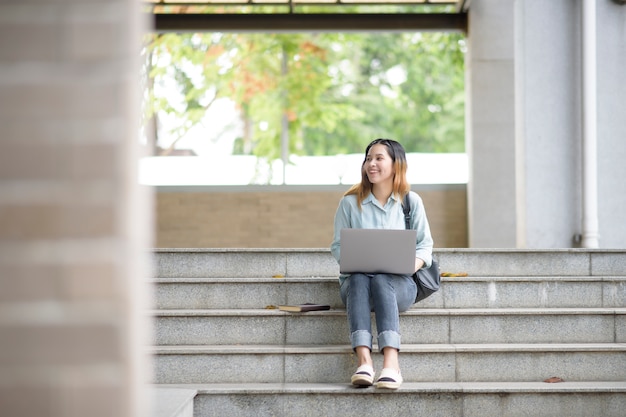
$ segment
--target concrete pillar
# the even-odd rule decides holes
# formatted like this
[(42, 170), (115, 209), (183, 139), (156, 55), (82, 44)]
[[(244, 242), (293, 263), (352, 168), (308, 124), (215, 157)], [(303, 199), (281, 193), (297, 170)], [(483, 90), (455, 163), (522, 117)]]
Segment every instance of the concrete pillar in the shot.
[(581, 2), (568, 0), (558, 0), (546, 2), (539, 0), (516, 2), (515, 15), (516, 132), (517, 248), (566, 248), (575, 246), (574, 237), (580, 230), (582, 211), (581, 189), (582, 185), (581, 152), (582, 131), (581, 126), (581, 97), (582, 93), (581, 64)]
[(143, 385), (146, 380), (147, 361), (142, 352), (149, 326), (140, 319), (146, 293), (141, 285), (147, 275), (146, 248), (150, 245), (150, 194), (137, 186), (139, 101), (137, 88), (141, 21), (137, 0), (80, 1), (76, 0), (23, 0), (0, 3), (0, 413), (7, 416), (100, 417), (144, 415)]
[[(467, 63), (467, 149), (470, 159), (470, 181), (468, 187), (468, 222), (470, 247), (567, 248), (578, 246), (577, 238), (583, 233), (582, 150), (582, 1), (560, 0), (527, 0), (521, 1), (473, 0), (469, 12), (469, 29)], [(622, 248), (626, 246), (626, 181), (626, 148), (624, 141), (626, 134), (626, 85), (622, 78), (626, 65), (626, 6), (610, 1), (597, 1), (597, 161), (599, 244), (600, 248)]]
[(598, 112), (597, 116), (598, 126), (598, 196), (599, 242), (601, 248), (626, 248), (626, 166), (626, 105), (626, 6), (612, 1), (598, 1), (596, 5), (597, 9), (597, 82)]
[(475, 248), (498, 247), (514, 247), (516, 242), (515, 149), (514, 42), (514, 0), (472, 0), (469, 15), (468, 52), (466, 58), (467, 119), (466, 124), (467, 139), (466, 148), (470, 162), (470, 171), (468, 187), (468, 214), (469, 246)]

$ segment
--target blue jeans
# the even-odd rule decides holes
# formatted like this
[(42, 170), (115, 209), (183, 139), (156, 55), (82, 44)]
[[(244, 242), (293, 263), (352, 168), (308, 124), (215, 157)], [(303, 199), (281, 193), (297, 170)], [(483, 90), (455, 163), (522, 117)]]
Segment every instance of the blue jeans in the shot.
[(372, 350), (371, 312), (374, 311), (378, 336), (378, 346), (381, 353), (385, 347), (400, 349), (399, 313), (408, 310), (415, 301), (417, 287), (411, 276), (387, 274), (351, 274), (343, 283), (340, 290), (341, 298), (346, 307), (350, 331), (350, 339), (353, 350), (358, 346), (365, 346)]

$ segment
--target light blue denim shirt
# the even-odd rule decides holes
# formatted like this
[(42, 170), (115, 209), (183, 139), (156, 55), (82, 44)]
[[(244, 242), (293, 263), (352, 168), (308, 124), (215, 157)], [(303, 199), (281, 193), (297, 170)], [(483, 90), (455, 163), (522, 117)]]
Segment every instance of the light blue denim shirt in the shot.
[[(338, 263), (340, 259), (340, 232), (342, 228), (393, 229), (405, 229), (405, 222), (401, 199), (395, 195), (391, 196), (383, 207), (371, 193), (364, 200), (359, 210), (356, 195), (346, 195), (340, 201), (334, 218), (334, 235), (330, 250)], [(411, 228), (417, 230), (416, 249), (416, 257), (422, 259), (427, 267), (431, 266), (433, 242), (423, 203), (421, 197), (414, 192), (410, 192), (409, 197), (411, 209)], [(340, 275), (340, 283), (344, 281), (347, 275)]]

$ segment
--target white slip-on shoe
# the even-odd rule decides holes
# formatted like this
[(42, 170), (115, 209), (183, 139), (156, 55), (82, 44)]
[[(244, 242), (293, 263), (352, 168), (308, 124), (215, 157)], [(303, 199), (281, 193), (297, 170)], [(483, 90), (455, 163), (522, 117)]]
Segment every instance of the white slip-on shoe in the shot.
[(360, 365), (357, 369), (351, 378), (351, 383), (356, 386), (360, 386), (360, 387), (373, 385), (374, 377), (374, 370), (372, 366), (368, 365)]
[(402, 385), (403, 379), (400, 372), (394, 369), (390, 368), (384, 368), (376, 382), (376, 387), (386, 389), (397, 389)]

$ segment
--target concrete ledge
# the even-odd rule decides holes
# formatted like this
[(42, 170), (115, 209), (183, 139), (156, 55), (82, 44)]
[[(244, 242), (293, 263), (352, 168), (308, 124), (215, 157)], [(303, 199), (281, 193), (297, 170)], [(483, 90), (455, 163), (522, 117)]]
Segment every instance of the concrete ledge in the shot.
[(428, 382), (424, 383), (405, 383), (398, 391), (380, 390), (375, 388), (359, 389), (346, 384), (248, 384), (190, 385), (199, 392), (196, 402), (196, 417), (223, 416), (286, 416), (313, 417), (337, 415), (352, 417), (367, 415), (395, 416), (476, 417), (492, 416), (543, 417), (565, 416), (572, 417), (623, 417), (623, 411), (626, 407), (626, 382), (530, 383), (445, 383)]
[[(216, 277), (271, 277), (275, 276), (296, 277), (337, 276), (340, 272), (337, 263), (327, 248), (297, 249), (157, 249), (153, 251), (156, 263), (156, 276), (164, 278), (171, 277), (203, 278)], [(439, 260), (442, 272), (465, 272), (473, 276), (626, 276), (626, 251), (620, 250), (557, 249), (553, 250), (485, 249), (437, 249), (434, 253)]]
[[(626, 370), (622, 365), (626, 357), (626, 344), (597, 343), (581, 344), (433, 344), (415, 345), (403, 344), (402, 349), (402, 366), (405, 382), (481, 382), (541, 381), (553, 376), (558, 376), (570, 381), (626, 381)], [(207, 382), (207, 375), (211, 375), (211, 381), (259, 383), (339, 383), (347, 380), (356, 367), (353, 354), (349, 345), (323, 346), (300, 346), (296, 345), (280, 346), (251, 346), (224, 345), (220, 346), (163, 346), (150, 351), (155, 357), (155, 383), (198, 383)], [(382, 356), (377, 354), (373, 356), (376, 371), (382, 369)]]
[[(626, 308), (570, 309), (523, 309), (413, 309), (401, 314), (400, 319), (404, 343), (549, 343), (553, 342), (578, 343), (626, 343)], [(245, 344), (331, 344), (344, 343), (348, 332), (345, 310), (334, 310), (304, 313), (286, 313), (276, 310), (243, 310), (158, 310), (151, 313), (156, 321), (155, 343), (159, 345)]]
[(399, 391), (379, 390), (373, 387), (367, 388), (356, 388), (349, 384), (332, 383), (296, 384), (277, 384), (267, 383), (247, 384), (243, 383), (231, 384), (161, 384), (157, 386), (168, 389), (191, 389), (196, 391), (198, 395), (225, 394), (271, 394), (324, 393), (346, 393), (358, 395), (376, 393), (393, 395), (399, 392), (414, 393), (522, 393), (535, 392), (572, 393), (574, 392), (585, 393), (607, 392), (616, 393), (626, 393), (626, 381), (595, 381), (567, 382), (560, 383), (526, 382), (428, 382), (404, 383)]
[[(441, 291), (413, 306), (412, 309), (449, 308), (565, 308), (569, 307), (586, 308), (620, 307), (626, 305), (626, 276), (619, 276), (482, 277), (471, 276), (454, 278), (443, 278)], [(155, 286), (155, 309), (246, 309), (263, 308), (270, 305), (298, 304), (309, 302), (328, 304), (333, 308), (344, 308), (339, 292), (338, 278), (334, 277), (256, 278), (158, 278), (151, 281)]]
[[(518, 344), (505, 344), (402, 344), (402, 353), (474, 353), (497, 352), (626, 352), (626, 344), (610, 343), (567, 344), (563, 343), (545, 344), (536, 343)], [(166, 346), (155, 346), (148, 348), (151, 354), (201, 355), (216, 354), (221, 355), (226, 351), (231, 355), (254, 354), (279, 354), (283, 353), (290, 354), (348, 354), (352, 353), (350, 345), (334, 345), (328, 346), (306, 345), (287, 345), (283, 346), (267, 345), (215, 345), (211, 346), (203, 345), (168, 345)], [(374, 344), (374, 350), (378, 347)]]

